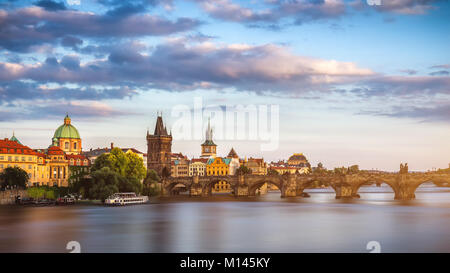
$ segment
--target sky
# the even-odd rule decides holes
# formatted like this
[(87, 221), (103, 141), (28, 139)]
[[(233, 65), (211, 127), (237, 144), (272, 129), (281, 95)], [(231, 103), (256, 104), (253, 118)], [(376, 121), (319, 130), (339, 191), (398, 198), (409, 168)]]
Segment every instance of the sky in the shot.
[[(237, 105), (261, 107), (278, 106), (277, 127), (278, 137), (276, 149), (262, 150), (263, 139), (226, 139), (215, 137), (219, 155), (225, 156), (233, 146), (240, 157), (263, 157), (268, 162), (287, 158), (294, 153), (304, 153), (314, 167), (320, 161), (328, 168), (357, 164), (363, 169), (398, 170), (400, 163), (408, 162), (410, 170), (422, 171), (450, 166), (450, 0), (410, 0), (372, 1), (354, 0), (133, 0), (129, 1), (113, 0), (22, 1), (7, 0), (0, 2), (0, 133), (2, 138), (15, 134), (22, 143), (32, 148), (44, 148), (51, 144), (51, 138), (67, 113), (83, 139), (83, 150), (108, 146), (134, 147), (146, 153), (146, 132), (154, 129), (157, 113), (161, 111), (168, 130), (174, 129), (181, 119), (173, 113), (182, 106), (194, 112), (195, 100), (201, 100), (204, 117), (200, 126), (190, 128), (202, 136), (209, 116), (217, 133), (220, 122), (208, 111)], [(175, 131), (172, 152), (181, 152), (191, 158), (200, 156), (201, 138), (181, 139)]]

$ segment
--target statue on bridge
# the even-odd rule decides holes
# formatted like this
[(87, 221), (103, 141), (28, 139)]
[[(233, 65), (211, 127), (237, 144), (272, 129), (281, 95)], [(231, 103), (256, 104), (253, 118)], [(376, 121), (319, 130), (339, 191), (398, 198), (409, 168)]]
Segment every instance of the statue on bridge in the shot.
[(408, 169), (408, 163), (405, 163), (405, 165), (401, 164), (400, 165), (400, 172), (398, 173), (403, 174), (407, 174), (409, 172)]

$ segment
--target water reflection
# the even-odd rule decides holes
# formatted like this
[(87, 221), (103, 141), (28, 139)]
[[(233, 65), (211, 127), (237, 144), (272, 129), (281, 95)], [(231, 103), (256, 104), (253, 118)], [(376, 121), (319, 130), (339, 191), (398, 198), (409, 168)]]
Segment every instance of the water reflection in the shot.
[(394, 194), (389, 187), (362, 187), (359, 192), (361, 198), (354, 200), (336, 200), (333, 189), (322, 189), (308, 190), (311, 198), (280, 198), (280, 192), (271, 192), (266, 195), (248, 198), (236, 198), (223, 194), (205, 198), (191, 198), (184, 196), (159, 199), (155, 204), (127, 207), (78, 206), (66, 207), (22, 207), (0, 206), (0, 252), (68, 252), (65, 248), (67, 242), (75, 240), (81, 243), (82, 252), (367, 252), (365, 246), (368, 241), (380, 241), (383, 252), (450, 252), (450, 188), (440, 188), (424, 185), (416, 193), (416, 200), (403, 202), (393, 200)]

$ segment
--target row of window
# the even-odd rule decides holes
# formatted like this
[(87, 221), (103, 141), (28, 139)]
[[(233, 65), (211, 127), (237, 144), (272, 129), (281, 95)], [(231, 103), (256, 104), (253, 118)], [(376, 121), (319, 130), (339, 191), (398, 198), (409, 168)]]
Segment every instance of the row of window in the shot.
[[(24, 165), (20, 166), (20, 167), (25, 170), (28, 168), (30, 170), (34, 169), (33, 168), (33, 166), (31, 165), (25, 166), (27, 165)], [(8, 167), (12, 167), (12, 165), (11, 164), (3, 165), (5, 164), (0, 164), (0, 169), (3, 169)], [(14, 163), (14, 167), (19, 167), (19, 165), (15, 164)]]
[[(23, 156), (22, 157), (18, 156), (9, 156), (7, 157), (8, 161), (13, 161), (13, 158), (16, 162), (20, 161), (24, 162), (27, 161), (27, 157)], [(4, 156), (0, 156), (0, 161), (4, 161), (6, 157)], [(34, 161), (34, 158), (30, 156), (29, 158), (28, 156), (28, 161)]]
[[(69, 150), (70, 144), (69, 142), (65, 142), (65, 150)], [(77, 142), (74, 142), (73, 149), (76, 150), (77, 148)]]

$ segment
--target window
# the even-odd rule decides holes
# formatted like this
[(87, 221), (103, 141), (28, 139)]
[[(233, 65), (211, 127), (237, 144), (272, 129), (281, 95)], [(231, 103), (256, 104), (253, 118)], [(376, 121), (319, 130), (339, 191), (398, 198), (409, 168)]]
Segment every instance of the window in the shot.
[(32, 169), (32, 165), (28, 165), (28, 169)]
[(0, 169), (3, 169), (3, 164), (0, 164)]
[(77, 148), (77, 143), (75, 141), (74, 146), (75, 151)]
[(0, 156), (0, 160), (4, 160), (4, 156)]
[(30, 156), (28, 160), (31, 161), (34, 159), (31, 157)]
[(8, 156), (8, 161), (12, 161), (12, 156)]
[(22, 157), (22, 161), (26, 161), (26, 158), (24, 157)]
[(69, 142), (65, 142), (65, 149), (68, 150), (69, 148)]
[(19, 156), (16, 156), (15, 159), (15, 161), (19, 161)]

